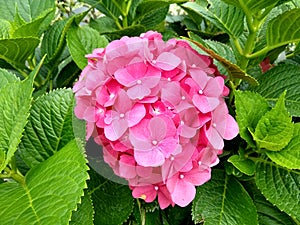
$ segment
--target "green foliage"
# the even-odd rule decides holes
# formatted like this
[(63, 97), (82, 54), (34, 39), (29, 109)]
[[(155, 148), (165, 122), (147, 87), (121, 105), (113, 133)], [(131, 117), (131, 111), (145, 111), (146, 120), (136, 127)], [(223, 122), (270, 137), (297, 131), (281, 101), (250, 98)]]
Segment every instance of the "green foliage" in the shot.
[(86, 186), (86, 180), (88, 176), (85, 165), (86, 161), (83, 155), (82, 145), (74, 140), (68, 143), (65, 147), (47, 160), (41, 163), (29, 171), (21, 184), (17, 183), (9, 182), (1, 184), (0, 189), (0, 197), (1, 201), (0, 212), (0, 220), (1, 224), (44, 224), (67, 224), (71, 217), (72, 210), (76, 209), (76, 206), (83, 194), (83, 190)]
[(225, 172), (216, 169), (212, 173), (212, 179), (205, 184), (197, 188), (197, 192), (194, 202), (193, 200), (192, 214), (193, 218), (196, 223), (203, 221), (205, 225), (226, 224), (236, 224), (253, 225), (258, 224), (257, 219), (257, 213), (254, 205), (251, 198), (241, 184), (233, 177), (226, 175)]
[[(200, 223), (206, 225), (242, 225), (293, 225), (300, 224), (299, 198), (300, 144), (300, 4), (299, 0), (195, 0), (74, 0), (62, 1), (46, 0), (0, 0), (0, 203), (0, 225), (12, 224), (105, 225), (134, 225), (175, 225)], [(75, 100), (71, 88), (87, 63), (86, 55), (92, 53), (95, 48), (103, 48), (111, 41), (126, 36), (137, 36), (150, 30), (161, 32), (165, 40), (176, 37), (188, 40), (194, 48), (202, 54), (209, 54), (214, 60), (220, 72), (227, 76), (226, 84), (231, 90), (225, 101), (231, 115), (237, 119), (240, 135), (232, 141), (226, 141), (223, 153), (219, 158), (220, 162), (212, 171), (212, 179), (197, 188), (196, 196), (192, 204), (184, 208), (176, 206), (161, 210), (157, 202), (147, 203), (140, 199), (133, 199), (130, 188), (103, 177), (92, 169), (95, 165), (103, 165), (102, 170), (111, 170), (104, 160), (103, 155), (89, 157), (89, 169), (84, 151), (86, 122), (77, 119), (74, 113)], [(181, 15), (172, 15), (169, 10), (176, 4)]]

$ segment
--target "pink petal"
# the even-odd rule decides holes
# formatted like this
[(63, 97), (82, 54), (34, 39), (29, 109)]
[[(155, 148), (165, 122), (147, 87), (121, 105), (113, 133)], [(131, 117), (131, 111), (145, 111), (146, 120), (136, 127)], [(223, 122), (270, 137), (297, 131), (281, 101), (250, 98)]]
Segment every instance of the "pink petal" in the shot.
[(219, 105), (220, 101), (218, 98), (212, 97), (208, 97), (204, 95), (196, 94), (195, 93), (192, 100), (195, 106), (203, 113), (207, 113), (212, 111)]
[(163, 154), (156, 148), (152, 149), (154, 150), (146, 151), (135, 151), (134, 154), (135, 159), (138, 164), (142, 166), (149, 167), (155, 167), (160, 166), (165, 162), (165, 158)]
[(207, 75), (203, 70), (199, 69), (190, 69), (190, 74), (193, 79), (198, 85), (200, 89), (204, 90), (207, 84), (207, 83), (211, 78), (207, 76)]
[(208, 81), (206, 86), (204, 92), (206, 96), (211, 96), (217, 97), (221, 96), (224, 88), (224, 79), (221, 77), (214, 77), (216, 78), (212, 78)]
[(223, 134), (223, 138), (226, 140), (230, 140), (237, 136), (237, 135), (239, 132), (239, 128), (237, 123), (231, 115), (227, 114), (226, 117), (226, 128), (224, 133)]
[(137, 124), (143, 119), (146, 114), (146, 110), (143, 104), (135, 104), (131, 110), (127, 113), (126, 118), (128, 122), (128, 127), (131, 127)]
[[(191, 203), (194, 198), (196, 193), (196, 189), (194, 185), (188, 182), (185, 182), (184, 179), (182, 179), (178, 178), (178, 181), (175, 186), (172, 192), (171, 193), (172, 200), (178, 205), (182, 207), (186, 207), (189, 203)], [(167, 182), (167, 186), (168, 188), (168, 184)]]
[(132, 106), (132, 103), (130, 99), (126, 93), (123, 89), (121, 89), (118, 94), (117, 98), (114, 105), (113, 106), (117, 112), (124, 113), (124, 114), (130, 110)]
[(173, 70), (175, 68), (180, 64), (181, 60), (180, 58), (173, 54), (168, 52), (163, 52), (163, 53), (159, 55), (156, 61), (156, 65), (160, 68), (167, 71)]
[(220, 135), (219, 133), (215, 128), (211, 127), (210, 127), (208, 131), (206, 131), (206, 136), (212, 146), (216, 149), (223, 149), (224, 145), (224, 143), (223, 139)]
[(157, 141), (159, 141), (163, 139), (166, 135), (167, 131), (167, 127), (165, 121), (162, 119), (158, 117), (154, 117), (150, 120), (149, 125), (149, 129), (151, 136), (151, 138)]
[(104, 127), (104, 133), (107, 139), (109, 139), (111, 141), (115, 141), (119, 139), (126, 131), (128, 127), (128, 124), (126, 120), (125, 119), (121, 119), (119, 120), (113, 120), (111, 124)]
[(184, 178), (186, 182), (192, 183), (193, 185), (198, 186), (203, 184), (209, 180), (210, 180), (211, 176), (210, 169), (209, 167), (208, 169), (201, 171), (197, 169), (193, 169), (187, 173), (185, 173), (185, 178)]
[(134, 187), (133, 191), (132, 192), (132, 196), (135, 198), (141, 198), (145, 200), (147, 202), (153, 202), (156, 197), (157, 193), (153, 186), (154, 185), (148, 185), (146, 186), (140, 186)]
[(174, 137), (168, 137), (170, 138), (166, 138), (161, 141), (160, 142), (158, 146), (159, 150), (163, 153), (164, 157), (166, 158), (170, 157), (171, 154), (175, 152), (174, 151), (177, 149), (178, 141), (179, 143), (178, 139), (172, 138)]
[(141, 100), (142, 99), (151, 93), (150, 89), (146, 87), (145, 87), (142, 85), (135, 85), (133, 86), (127, 90), (127, 93), (130, 99), (137, 99)]

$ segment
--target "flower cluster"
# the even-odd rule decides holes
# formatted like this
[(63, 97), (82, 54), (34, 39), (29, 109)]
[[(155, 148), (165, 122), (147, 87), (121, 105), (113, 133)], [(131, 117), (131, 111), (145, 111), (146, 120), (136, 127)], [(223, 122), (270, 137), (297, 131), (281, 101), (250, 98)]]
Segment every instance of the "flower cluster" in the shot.
[(238, 127), (233, 117), (229, 115), (224, 99), (230, 91), (224, 84), (224, 77), (220, 75), (217, 68), (210, 57), (198, 53), (185, 41), (173, 39), (164, 42), (160, 33), (150, 31), (138, 37), (124, 37), (119, 40), (113, 41), (105, 48), (95, 49), (92, 54), (87, 55), (88, 63), (73, 89), (77, 102), (75, 113), (78, 118), (83, 119), (87, 122), (87, 138), (93, 136), (97, 143), (103, 146), (104, 159), (111, 167), (117, 175), (127, 180), (131, 189), (134, 197), (143, 199), (147, 202), (152, 202), (157, 196), (160, 207), (163, 209), (171, 205), (187, 206), (193, 199), (196, 191), (195, 186), (201, 185), (210, 179), (211, 167), (218, 163), (218, 156), (222, 151), (225, 141), (234, 138), (238, 132)]

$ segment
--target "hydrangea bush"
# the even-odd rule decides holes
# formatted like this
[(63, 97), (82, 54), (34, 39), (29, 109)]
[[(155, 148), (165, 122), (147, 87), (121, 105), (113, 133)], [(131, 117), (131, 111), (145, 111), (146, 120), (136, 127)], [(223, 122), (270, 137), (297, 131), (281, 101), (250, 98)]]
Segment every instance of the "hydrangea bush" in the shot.
[(183, 224), (228, 225), (295, 225), (300, 223), (300, 149), (300, 89), (300, 17), (299, 0), (194, 0), (66, 0), (62, 1), (46, 0), (0, 0), (0, 221), (1, 225), (59, 224), (112, 225), (179, 225)]
[(147, 202), (152, 202), (158, 194), (158, 203), (162, 209), (175, 204), (185, 207), (194, 199), (196, 191), (195, 187), (204, 183), (210, 179), (212, 166), (219, 162), (217, 155), (222, 153), (224, 145), (223, 139), (230, 140), (238, 134), (238, 125), (229, 113), (224, 98), (229, 92), (224, 80), (210, 57), (198, 53), (185, 41), (171, 39), (167, 42), (163, 41), (160, 33), (149, 31), (138, 37), (124, 37), (108, 44), (106, 48), (95, 49), (92, 54), (87, 55), (88, 63), (74, 87), (76, 102), (75, 115), (79, 118), (87, 121), (87, 140), (92, 134), (97, 142), (104, 147), (104, 159), (113, 169), (116, 174), (128, 180), (129, 185), (133, 192), (133, 197), (142, 198)]

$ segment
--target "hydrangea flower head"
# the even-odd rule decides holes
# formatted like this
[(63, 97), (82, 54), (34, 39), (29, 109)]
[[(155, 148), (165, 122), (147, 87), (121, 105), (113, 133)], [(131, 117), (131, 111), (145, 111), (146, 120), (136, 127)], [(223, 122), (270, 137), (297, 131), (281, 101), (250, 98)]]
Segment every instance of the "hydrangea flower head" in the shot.
[(224, 146), (224, 140), (233, 139), (239, 132), (237, 123), (229, 113), (224, 98), (229, 94), (229, 89), (225, 86), (224, 77), (220, 73), (210, 57), (200, 54), (191, 47), (188, 42), (174, 39), (164, 42), (160, 33), (150, 31), (138, 37), (125, 37), (110, 43), (105, 49), (95, 49), (92, 54), (87, 55), (88, 64), (81, 74), (73, 89), (76, 99), (75, 116), (86, 121), (87, 129), (87, 140), (92, 136), (97, 142), (103, 146), (103, 156), (105, 161), (113, 170), (115, 174), (127, 180), (132, 192), (133, 197), (143, 199), (147, 202), (151, 202), (158, 198), (159, 205), (163, 209), (171, 205), (187, 206), (195, 197), (196, 187), (208, 181), (211, 175), (211, 168), (219, 162), (218, 157)]

